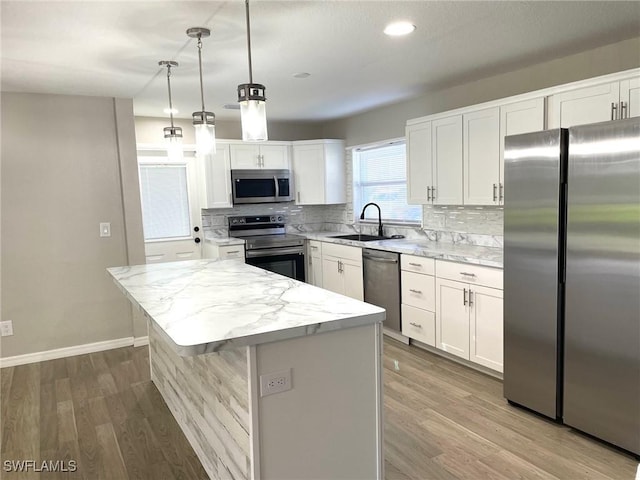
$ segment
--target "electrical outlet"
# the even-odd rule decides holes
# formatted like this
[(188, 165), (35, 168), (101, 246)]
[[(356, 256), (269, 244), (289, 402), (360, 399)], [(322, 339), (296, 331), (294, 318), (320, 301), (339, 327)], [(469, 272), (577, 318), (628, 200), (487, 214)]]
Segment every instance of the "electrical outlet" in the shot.
[(0, 336), (9, 336), (13, 335), (13, 331), (12, 322), (13, 321), (10, 320), (6, 321), (0, 322)]
[(109, 222), (102, 222), (104, 223), (100, 223), (100, 237), (110, 237), (111, 235), (111, 226)]
[(260, 376), (261, 397), (289, 390), (292, 388), (291, 369), (286, 369), (286, 370), (265, 374)]

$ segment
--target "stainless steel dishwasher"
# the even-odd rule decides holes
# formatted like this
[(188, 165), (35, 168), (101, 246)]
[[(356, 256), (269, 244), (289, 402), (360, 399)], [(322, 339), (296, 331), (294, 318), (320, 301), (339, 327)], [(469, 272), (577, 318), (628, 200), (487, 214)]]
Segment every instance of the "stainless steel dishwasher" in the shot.
[(362, 250), (363, 260), (364, 290), (364, 301), (380, 307), (386, 309), (386, 319), (382, 326), (401, 333), (400, 292), (400, 254), (396, 253), (365, 248)]

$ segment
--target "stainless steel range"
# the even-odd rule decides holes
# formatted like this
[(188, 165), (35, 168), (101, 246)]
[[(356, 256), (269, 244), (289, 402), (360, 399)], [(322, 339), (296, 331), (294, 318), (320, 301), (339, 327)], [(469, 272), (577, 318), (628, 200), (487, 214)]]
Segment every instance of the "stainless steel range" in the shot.
[(245, 239), (246, 263), (301, 281), (305, 281), (304, 254), (304, 237), (285, 233), (286, 225), (286, 217), (280, 213), (275, 215), (243, 216), (229, 217), (229, 235), (232, 237)]

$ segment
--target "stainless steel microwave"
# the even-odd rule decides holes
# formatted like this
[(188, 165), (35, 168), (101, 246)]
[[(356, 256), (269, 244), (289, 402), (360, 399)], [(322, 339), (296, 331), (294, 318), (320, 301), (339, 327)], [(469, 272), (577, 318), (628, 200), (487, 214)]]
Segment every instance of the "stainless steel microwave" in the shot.
[(239, 204), (286, 202), (293, 200), (293, 193), (292, 178), (290, 170), (270, 170), (245, 169), (241, 170), (231, 170), (231, 174), (233, 197), (233, 204)]

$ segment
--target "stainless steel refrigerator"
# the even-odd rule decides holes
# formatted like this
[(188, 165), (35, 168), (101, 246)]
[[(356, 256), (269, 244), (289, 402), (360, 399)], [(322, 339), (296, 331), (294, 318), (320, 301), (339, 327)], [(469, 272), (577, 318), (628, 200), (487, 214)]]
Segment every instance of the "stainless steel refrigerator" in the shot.
[(628, 119), (507, 137), (505, 141), (504, 304), (504, 395), (510, 402), (523, 406), (634, 453), (640, 456), (640, 118)]

